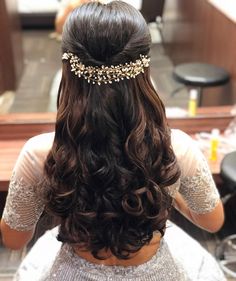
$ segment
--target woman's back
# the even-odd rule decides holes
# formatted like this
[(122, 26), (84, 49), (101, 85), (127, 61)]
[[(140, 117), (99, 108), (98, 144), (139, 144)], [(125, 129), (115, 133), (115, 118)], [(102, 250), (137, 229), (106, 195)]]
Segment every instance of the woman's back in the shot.
[[(40, 278), (46, 278), (44, 280), (105, 280), (109, 277), (115, 280), (188, 280), (186, 273), (177, 257), (181, 256), (181, 252), (173, 254), (164, 240), (160, 238), (158, 233), (154, 235), (154, 242), (144, 247), (127, 260), (123, 260), (117, 259), (114, 255), (104, 260), (95, 259), (89, 251), (82, 251), (77, 253), (74, 247), (66, 243), (61, 249), (57, 247), (59, 251), (53, 261), (48, 262), (48, 267)], [(24, 229), (35, 223), (38, 219), (44, 207), (44, 202), (37, 197), (34, 188), (43, 176), (43, 168), (45, 160), (53, 144), (54, 137), (54, 133), (50, 133), (37, 136), (29, 140), (24, 147), (16, 165), (10, 189), (11, 191), (8, 199), (12, 203), (7, 205), (3, 216), (6, 222), (14, 229)], [(173, 147), (177, 160), (180, 164), (182, 176), (180, 180), (169, 189), (173, 192), (172, 197), (178, 190), (184, 195), (191, 193), (193, 198), (188, 199), (189, 205), (194, 204), (195, 208), (200, 212), (205, 212), (214, 207), (215, 203), (218, 199), (218, 195), (208, 171), (206, 164), (202, 155), (197, 149), (196, 144), (185, 134), (178, 130), (172, 130), (171, 137)], [(174, 244), (181, 243), (183, 248), (187, 242), (186, 237), (181, 242), (181, 237), (178, 235)], [(44, 250), (52, 250), (50, 244), (55, 242), (48, 240)], [(205, 190), (208, 194), (203, 202), (201, 195)], [(43, 247), (39, 244), (40, 255), (44, 256), (42, 252)], [(198, 193), (191, 191), (196, 188), (200, 191)], [(219, 280), (223, 280), (221, 275), (219, 275)], [(168, 234), (168, 229), (173, 227), (169, 226), (166, 230)], [(42, 186), (43, 189), (47, 189), (47, 186)], [(20, 193), (16, 197), (16, 191)], [(32, 202), (28, 206), (26, 202)], [(105, 266), (103, 265), (116, 265), (114, 266)], [(206, 262), (202, 260), (202, 265)]]

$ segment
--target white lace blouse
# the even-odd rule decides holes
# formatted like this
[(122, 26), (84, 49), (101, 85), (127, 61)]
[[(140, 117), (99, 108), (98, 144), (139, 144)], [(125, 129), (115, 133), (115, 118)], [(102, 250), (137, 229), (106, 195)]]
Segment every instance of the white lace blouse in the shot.
[[(15, 165), (10, 183), (7, 199), (2, 218), (9, 227), (16, 230), (23, 231), (29, 230), (34, 228), (38, 220), (44, 209), (44, 204), (36, 192), (37, 184), (43, 177), (43, 170), (44, 162), (53, 142), (54, 137), (54, 133), (46, 133), (34, 137), (28, 140), (24, 146), (19, 156)], [(181, 169), (181, 176), (179, 181), (172, 186), (168, 187), (170, 193), (173, 198), (178, 190), (186, 201), (190, 209), (199, 214), (208, 212), (214, 209), (219, 200), (219, 195), (208, 166), (206, 160), (195, 142), (186, 134), (179, 130), (172, 130), (172, 145)]]

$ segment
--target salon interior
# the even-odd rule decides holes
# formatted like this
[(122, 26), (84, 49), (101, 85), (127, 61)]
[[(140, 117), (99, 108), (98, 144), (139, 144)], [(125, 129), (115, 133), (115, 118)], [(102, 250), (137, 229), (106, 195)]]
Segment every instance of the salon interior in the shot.
[[(236, 27), (236, 1), (229, 0), (126, 0), (139, 10), (147, 21), (152, 40), (150, 56), (151, 74), (152, 83), (165, 105), (169, 127), (182, 130), (193, 137), (206, 157), (216, 184), (223, 201), (225, 209), (225, 223), (219, 232), (212, 234), (198, 228), (179, 215), (177, 211), (173, 211), (171, 219), (193, 237), (215, 256), (229, 280), (236, 280), (236, 154)], [(57, 94), (61, 76), (61, 35), (55, 27), (55, 20), (61, 8), (71, 1), (55, 0), (1, 0), (0, 5), (0, 218), (3, 210), (13, 167), (21, 149), (26, 140), (37, 134), (53, 131), (56, 115)], [(7, 250), (0, 242), (0, 280), (8, 281), (12, 279), (21, 261), (37, 239), (45, 230), (45, 223), (41, 223), (38, 227), (33, 239), (27, 247), (20, 251)], [(222, 260), (230, 259), (229, 267), (225, 268)]]

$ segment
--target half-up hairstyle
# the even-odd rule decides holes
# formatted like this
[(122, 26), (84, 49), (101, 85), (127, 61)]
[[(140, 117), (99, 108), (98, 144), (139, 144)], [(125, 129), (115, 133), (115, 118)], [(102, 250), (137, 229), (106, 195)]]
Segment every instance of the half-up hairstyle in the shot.
[[(47, 190), (45, 198), (47, 209), (56, 217), (60, 219), (59, 240), (91, 252), (94, 257), (102, 260), (101, 250), (107, 250), (120, 259), (126, 259), (149, 243), (153, 237), (153, 232), (158, 231), (163, 235), (167, 219), (171, 208), (172, 200), (166, 189), (178, 180), (180, 173), (171, 145), (169, 128), (166, 119), (164, 107), (150, 80), (149, 68), (132, 79), (126, 79), (110, 84), (94, 85), (72, 73), (70, 63), (63, 60), (63, 72), (58, 97), (58, 108), (53, 146), (48, 155), (45, 164), (45, 174)], [(62, 53), (67, 52), (75, 54), (87, 66), (108, 66), (129, 63), (136, 60), (142, 55), (148, 55), (151, 42), (148, 28), (140, 12), (131, 6), (121, 1), (114, 1), (106, 5), (98, 2), (91, 2), (83, 5), (72, 12), (64, 27), (62, 39)]]

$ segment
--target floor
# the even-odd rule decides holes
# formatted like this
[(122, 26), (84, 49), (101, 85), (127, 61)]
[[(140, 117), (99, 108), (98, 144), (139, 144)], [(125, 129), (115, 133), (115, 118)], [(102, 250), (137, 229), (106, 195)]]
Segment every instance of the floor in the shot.
[(9, 111), (12, 112), (40, 112), (51, 111), (48, 107), (50, 96), (50, 90), (53, 80), (53, 78), (61, 64), (60, 44), (57, 40), (50, 39), (50, 31), (46, 30), (27, 30), (23, 33), (24, 63), (24, 69), (21, 81), (15, 95), (14, 101)]
[[(60, 44), (57, 40), (50, 39), (50, 30), (26, 30), (23, 34), (25, 59), (24, 60), (24, 69), (21, 81), (17, 90), (15, 93), (9, 92), (5, 93), (0, 103), (0, 113), (9, 112), (37, 112), (56, 111), (55, 98), (55, 94), (50, 93), (55, 75), (60, 68), (61, 61), (60, 56)], [(188, 96), (187, 90), (183, 89), (173, 96), (172, 93), (181, 86), (173, 80), (172, 75), (173, 64), (165, 53), (162, 45), (156, 42), (152, 45), (151, 54), (151, 75), (161, 97), (167, 107), (173, 106), (178, 107), (187, 108)], [(12, 280), (12, 276), (26, 252), (26, 250), (19, 252), (7, 250), (0, 246), (0, 281), (8, 281)], [(220, 241), (216, 234), (210, 234), (197, 228), (175, 213), (172, 218), (191, 235), (195, 238), (208, 250), (213, 254), (217, 243)]]

